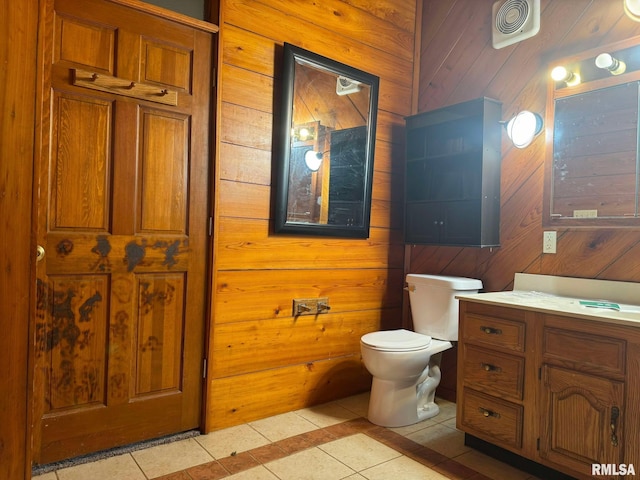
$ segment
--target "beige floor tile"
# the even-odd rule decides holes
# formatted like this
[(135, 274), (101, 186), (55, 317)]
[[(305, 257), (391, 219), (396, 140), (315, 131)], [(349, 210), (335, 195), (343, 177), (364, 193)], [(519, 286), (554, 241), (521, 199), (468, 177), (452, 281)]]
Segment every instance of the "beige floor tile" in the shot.
[(325, 452), (317, 448), (311, 448), (282, 459), (267, 463), (265, 466), (281, 480), (336, 480), (343, 479), (355, 473), (357, 473)]
[(359, 415), (335, 402), (333, 402), (324, 404), (299, 410), (295, 412), (302, 417), (317, 426), (321, 428), (330, 426), (359, 417)]
[(435, 421), (435, 422), (440, 423), (451, 419), (456, 417), (456, 405), (455, 403), (440, 399), (436, 399), (436, 403), (439, 407), (439, 414), (431, 419)]
[(368, 408), (369, 402), (370, 392), (366, 392), (364, 393), (352, 396), (342, 399), (335, 401), (337, 403), (358, 415), (358, 417), (366, 417), (368, 413)]
[(345, 478), (344, 480), (366, 480), (366, 477), (365, 477), (358, 473), (356, 473)]
[(451, 418), (442, 422), (441, 421), (441, 425), (448, 426), (449, 428), (456, 429), (456, 418), (455, 416)]
[(50, 472), (36, 476), (32, 476), (32, 480), (57, 480), (57, 477), (55, 472)]
[(471, 450), (470, 448), (464, 445), (464, 433), (442, 424), (436, 424), (407, 435), (408, 438), (420, 444), (438, 452), (450, 458), (454, 458)]
[(390, 460), (400, 456), (401, 454), (395, 450), (363, 434), (356, 434), (321, 445), (319, 448), (333, 457), (356, 471), (360, 471)]
[(428, 419), (414, 424), (401, 427), (393, 427), (389, 429), (401, 435), (406, 436), (410, 435), (410, 434), (428, 427), (436, 425), (438, 423), (430, 419)]
[(145, 476), (130, 454), (125, 454), (89, 463), (79, 465), (58, 470), (57, 475), (59, 480), (111, 480), (115, 479), (122, 480), (146, 480)]
[(270, 441), (254, 429), (248, 425), (244, 424), (212, 432), (208, 434), (195, 437), (195, 440), (202, 446), (216, 459), (223, 458), (232, 455), (233, 452), (238, 453), (242, 452), (266, 445), (271, 443)]
[(446, 477), (407, 457), (402, 456), (360, 472), (367, 480), (387, 480), (391, 479), (414, 480), (448, 480)]
[(248, 423), (253, 428), (269, 440), (273, 442), (318, 429), (317, 426), (293, 412), (282, 414)]
[(531, 477), (531, 475), (508, 465), (475, 450), (470, 451), (455, 458), (456, 461), (495, 480), (503, 480), (507, 478), (510, 480), (525, 480)]
[(148, 449), (136, 451), (131, 454), (140, 467), (149, 478), (153, 478), (185, 469), (214, 460), (212, 456), (197, 442), (192, 438), (189, 439), (152, 447)]
[(266, 468), (263, 466), (258, 466), (227, 477), (223, 480), (278, 480), (278, 478)]

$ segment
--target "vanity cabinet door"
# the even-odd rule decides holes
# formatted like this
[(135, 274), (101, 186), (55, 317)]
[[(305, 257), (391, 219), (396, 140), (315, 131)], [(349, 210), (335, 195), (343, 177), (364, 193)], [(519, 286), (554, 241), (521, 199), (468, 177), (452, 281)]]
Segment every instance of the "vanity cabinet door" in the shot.
[(624, 444), (624, 383), (550, 365), (542, 365), (542, 418), (540, 452), (542, 458), (590, 476), (592, 464), (623, 464)]

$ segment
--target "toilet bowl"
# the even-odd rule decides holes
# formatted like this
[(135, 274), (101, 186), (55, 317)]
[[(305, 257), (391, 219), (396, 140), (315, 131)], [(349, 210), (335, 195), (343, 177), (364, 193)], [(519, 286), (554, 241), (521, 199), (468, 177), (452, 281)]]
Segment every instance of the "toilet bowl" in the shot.
[(434, 400), (436, 388), (440, 381), (440, 353), (452, 347), (452, 342), (432, 339), (428, 336), (402, 329), (397, 330), (375, 332), (364, 335), (361, 339), (361, 352), (364, 364), (373, 377), (370, 398), (368, 418), (373, 424), (391, 427), (398, 427), (413, 424), (439, 414), (439, 409)]
[(410, 425), (435, 416), (440, 412), (434, 400), (436, 390), (441, 378), (440, 364), (443, 351), (452, 347), (452, 342), (457, 341), (458, 329), (458, 302), (454, 295), (461, 293), (477, 293), (482, 286), (481, 280), (457, 277), (409, 274), (407, 280), (414, 327), (414, 331), (403, 329), (367, 333), (361, 337), (361, 352), (363, 363), (373, 378), (370, 397), (368, 419), (375, 424), (387, 427), (397, 427)]

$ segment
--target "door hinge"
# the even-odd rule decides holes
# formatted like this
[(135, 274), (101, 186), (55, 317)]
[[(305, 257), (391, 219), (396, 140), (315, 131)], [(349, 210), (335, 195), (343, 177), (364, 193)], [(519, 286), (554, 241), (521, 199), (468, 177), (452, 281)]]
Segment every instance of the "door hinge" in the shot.
[(206, 379), (207, 371), (207, 360), (205, 357), (203, 360), (203, 373), (202, 378), (205, 379)]
[(536, 441), (536, 447), (539, 452), (540, 449), (540, 438), (538, 437)]
[(211, 215), (208, 219), (208, 235), (211, 236), (212, 236), (213, 230), (213, 219)]
[(538, 372), (538, 377), (540, 381), (541, 379), (541, 374), (542, 370), (541, 367), (539, 367)]

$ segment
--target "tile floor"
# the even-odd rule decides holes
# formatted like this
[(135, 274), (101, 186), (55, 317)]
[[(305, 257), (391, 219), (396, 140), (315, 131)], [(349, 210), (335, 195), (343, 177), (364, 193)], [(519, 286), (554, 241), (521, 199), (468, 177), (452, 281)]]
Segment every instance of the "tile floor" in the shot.
[(437, 417), (408, 427), (386, 428), (376, 426), (367, 421), (368, 393), (321, 405), (279, 415), (195, 437), (34, 476), (34, 480), (220, 480), (327, 480), (350, 479), (387, 480), (391, 478), (429, 480), (452, 479), (485, 480), (534, 480), (534, 477), (465, 446), (462, 432), (455, 429), (455, 404), (438, 399), (441, 411)]

